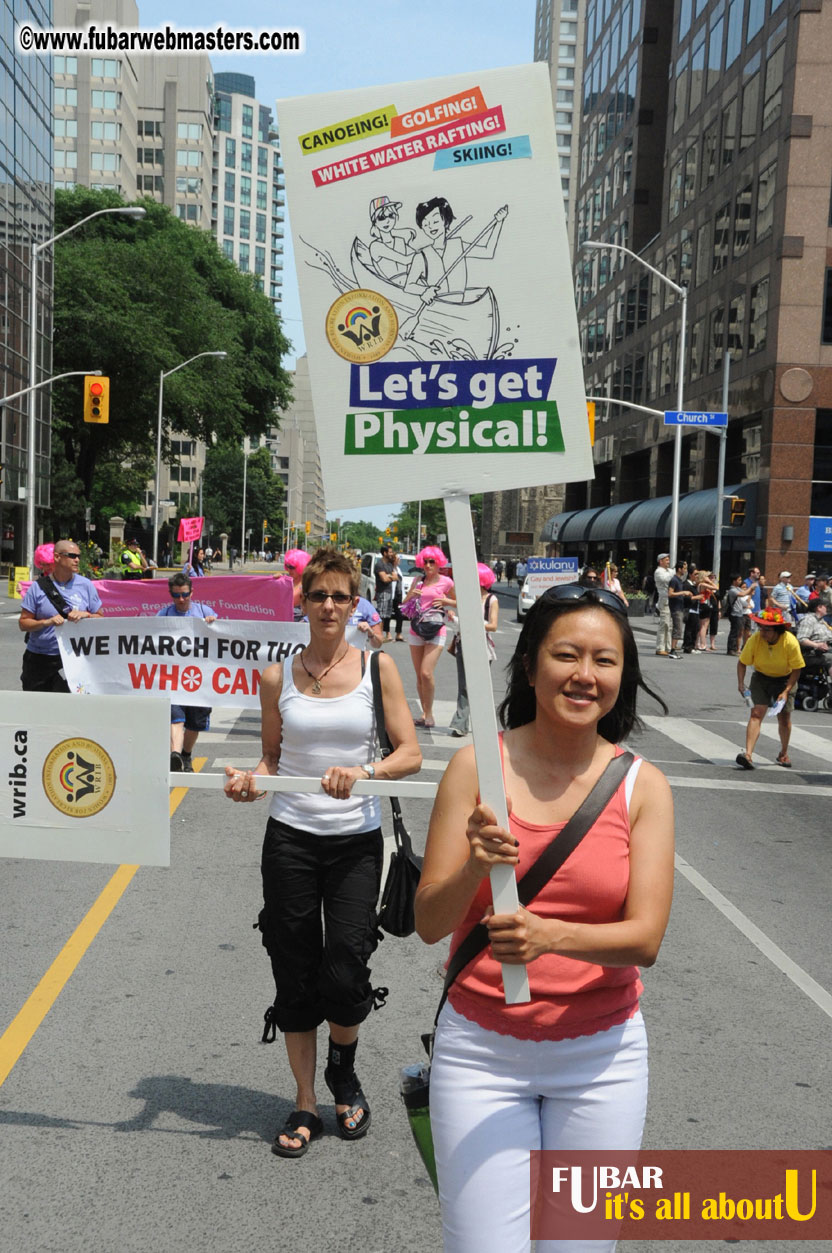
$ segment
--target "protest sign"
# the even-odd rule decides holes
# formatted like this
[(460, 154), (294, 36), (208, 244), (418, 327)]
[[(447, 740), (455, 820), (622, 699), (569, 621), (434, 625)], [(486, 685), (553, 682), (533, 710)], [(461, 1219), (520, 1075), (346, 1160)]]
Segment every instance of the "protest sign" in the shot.
[(399, 501), (405, 488), (410, 499), (592, 478), (587, 413), (547, 66), (535, 65), (277, 102), (326, 499), (337, 509), (366, 504), (370, 471), (373, 502)]
[(178, 542), (192, 543), (199, 540), (202, 532), (203, 522), (203, 517), (181, 518), (180, 520), (177, 537)]
[[(64, 671), (72, 693), (83, 695), (124, 695), (162, 697), (181, 705), (258, 708), (261, 673), (270, 664), (283, 660), (302, 650), (309, 640), (308, 624), (216, 621), (210, 624), (199, 618), (173, 617), (128, 619), (91, 618), (63, 625), (57, 633)], [(368, 636), (353, 626), (347, 630), (347, 639), (357, 647), (364, 647)]]
[[(504, 827), (508, 825), (470, 512), (469, 493), (591, 478), (593, 471), (570, 259), (566, 234), (548, 69), (543, 64), (277, 102), (313, 397), (327, 499), (335, 508), (443, 496), (465, 658), (480, 793)], [(495, 911), (512, 913), (517, 907), (516, 880), (509, 868), (499, 867), (490, 875)], [(529, 999), (525, 968), (503, 966), (503, 982), (509, 1003)]]
[(5, 857), (169, 866), (169, 704), (159, 699), (137, 702), (131, 697), (69, 700), (62, 694), (6, 692), (0, 713), (0, 768), (7, 785), (0, 790), (0, 855)]

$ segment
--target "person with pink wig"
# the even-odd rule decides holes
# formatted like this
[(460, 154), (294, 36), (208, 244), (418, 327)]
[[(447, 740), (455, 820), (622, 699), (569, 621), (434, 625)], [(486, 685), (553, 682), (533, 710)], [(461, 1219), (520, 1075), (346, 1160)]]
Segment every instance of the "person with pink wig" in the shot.
[(293, 588), (293, 617), (297, 622), (302, 618), (301, 599), (302, 594), (301, 581), (303, 573), (311, 558), (311, 554), (302, 549), (288, 549), (284, 558), (284, 572), (292, 578)]
[(54, 566), (54, 543), (51, 542), (38, 545), (35, 550), (33, 556), (33, 564), (39, 570), (42, 575), (51, 576)]
[(438, 546), (427, 546), (417, 554), (414, 564), (424, 572), (421, 580), (414, 580), (402, 606), (413, 604), (409, 635), (411, 654), (416, 675), (418, 697), (422, 708), (422, 717), (415, 719), (415, 725), (430, 728), (434, 727), (433, 706), (435, 687), (434, 671), (446, 641), (446, 627), (441, 617), (445, 606), (456, 605), (452, 578), (439, 572), (448, 565), (444, 552)]
[[(490, 591), (496, 579), (495, 572), (485, 563), (477, 563), (477, 569), (481, 592), (489, 661), (493, 663), (496, 658), (496, 650), (492, 634), (497, 631), (499, 605), (497, 596)], [(450, 724), (452, 736), (462, 737), (468, 734), (470, 729), (470, 713), (463, 656), (461, 635), (457, 635), (450, 649), (456, 659), (458, 687), (457, 707)]]

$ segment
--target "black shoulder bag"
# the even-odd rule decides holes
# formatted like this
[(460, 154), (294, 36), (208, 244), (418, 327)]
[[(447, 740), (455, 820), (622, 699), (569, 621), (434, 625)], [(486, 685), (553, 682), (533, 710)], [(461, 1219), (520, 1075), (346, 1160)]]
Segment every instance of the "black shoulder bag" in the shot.
[[(378, 925), (388, 934), (402, 938), (411, 935), (415, 929), (414, 900), (421, 873), (422, 859), (413, 853), (411, 840), (404, 823), (398, 797), (390, 797), (395, 844), (382, 894), (377, 917)], [(382, 760), (394, 751), (386, 730), (379, 671), (379, 655), (375, 651), (370, 658), (370, 664), (376, 726)]]

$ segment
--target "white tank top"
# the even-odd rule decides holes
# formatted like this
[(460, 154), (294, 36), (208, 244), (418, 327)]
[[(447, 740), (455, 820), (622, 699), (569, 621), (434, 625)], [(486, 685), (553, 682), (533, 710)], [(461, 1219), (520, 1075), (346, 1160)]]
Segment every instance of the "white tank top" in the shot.
[[(312, 697), (298, 691), (293, 680), (293, 660), (291, 656), (284, 662), (281, 694), (278, 702), (282, 721), (282, 734), (278, 776), (321, 777), (329, 765), (363, 766), (378, 757), (371, 675), (369, 664), (357, 688), (345, 695), (331, 698)], [(352, 834), (372, 830), (381, 826), (381, 806), (379, 797), (355, 795), (346, 800), (331, 799), (322, 789), (315, 793), (274, 793), (270, 809), (270, 817), (297, 829), (322, 836)]]

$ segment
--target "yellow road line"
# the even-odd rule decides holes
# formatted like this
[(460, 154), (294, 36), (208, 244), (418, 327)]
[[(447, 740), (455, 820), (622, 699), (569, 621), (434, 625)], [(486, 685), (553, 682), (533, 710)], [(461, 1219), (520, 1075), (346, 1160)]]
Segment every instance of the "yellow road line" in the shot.
[[(0, 1085), (1, 1087), (27, 1046), (138, 870), (140, 866), (123, 864), (118, 868), (84, 918), (73, 933), (7, 1029), (0, 1038)], [(187, 793), (187, 787), (173, 789), (171, 793), (169, 812), (171, 817)], [(200, 770), (207, 759), (195, 759), (194, 764), (195, 770)]]

